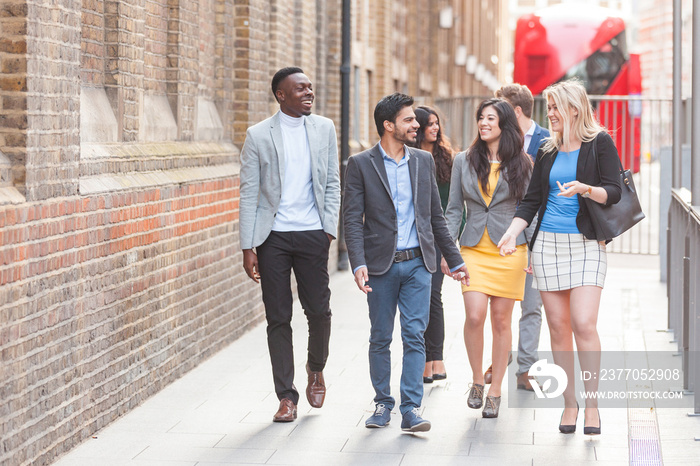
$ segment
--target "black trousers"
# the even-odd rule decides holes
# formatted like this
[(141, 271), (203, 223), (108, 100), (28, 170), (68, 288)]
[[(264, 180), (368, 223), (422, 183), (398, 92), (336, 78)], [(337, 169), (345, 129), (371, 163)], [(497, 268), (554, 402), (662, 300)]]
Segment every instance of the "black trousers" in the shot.
[(443, 352), (445, 331), (444, 326), (444, 314), (443, 305), (441, 297), (441, 291), (443, 283), (444, 275), (441, 271), (440, 264), (442, 256), (439, 248), (435, 244), (437, 267), (436, 272), (432, 274), (430, 304), (430, 312), (428, 325), (424, 334), (426, 350), (426, 362), (443, 360)]
[(307, 318), (309, 331), (307, 363), (312, 371), (323, 371), (328, 356), (331, 322), (329, 276), (327, 267), (330, 242), (324, 230), (293, 232), (272, 232), (265, 242), (256, 248), (267, 323), (267, 336), (276, 393), (279, 399), (288, 398), (298, 405), (299, 394), (294, 386), (294, 365), (291, 320), (292, 314), (293, 298), (291, 288), (291, 272), (293, 269), (296, 278), (299, 298)]

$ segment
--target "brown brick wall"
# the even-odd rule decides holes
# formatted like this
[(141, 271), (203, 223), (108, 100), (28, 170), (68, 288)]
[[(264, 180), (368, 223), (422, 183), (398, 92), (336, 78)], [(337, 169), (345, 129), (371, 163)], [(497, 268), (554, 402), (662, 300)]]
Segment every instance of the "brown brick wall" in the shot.
[(146, 0), (105, 0), (105, 40), (107, 60), (105, 74), (105, 88), (118, 122), (120, 139), (124, 142), (135, 142), (139, 141), (140, 122), (142, 115), (142, 102), (144, 89), (146, 26)]
[(0, 31), (3, 31), (0, 40), (0, 61), (3, 79), (0, 83), (0, 151), (9, 158), (9, 167), (6, 172), (2, 174), (3, 185), (14, 185), (23, 191), (25, 179), (27, 124), (27, 95), (26, 91), (27, 47), (27, 39), (26, 34), (28, 6), (24, 1), (5, 1), (0, 4)]
[(0, 406), (0, 465), (46, 464), (174, 380), (261, 320), (258, 291), (240, 271), (241, 253), (237, 248), (238, 178), (216, 180), (86, 197), (45, 201), (0, 209), (0, 323), (0, 344), (3, 372), (0, 386), (3, 402)]
[(166, 71), (168, 67), (167, 47), (168, 45), (168, 15), (169, 13), (167, 0), (151, 0), (146, 2), (145, 7), (145, 17), (144, 86), (146, 91), (161, 95), (166, 93)]
[[(238, 152), (248, 127), (276, 111), (269, 88), (272, 68), (290, 65), (290, 41), (281, 34), (298, 17), (306, 29), (298, 41), (301, 64), (311, 76), (323, 80), (324, 93), (315, 110), (339, 121), (340, 0), (301, 0), (285, 0), (290, 15), (276, 17), (267, 0), (0, 0), (0, 149), (11, 162), (11, 180), (14, 205), (0, 201), (0, 466), (46, 465), (201, 362), (263, 319), (260, 290), (244, 275), (238, 241)], [(118, 125), (118, 142), (80, 142), (81, 86), (104, 90)], [(168, 96), (178, 126), (177, 140), (154, 142), (144, 136), (144, 95)], [(194, 141), (196, 99), (214, 100), (224, 126), (224, 141)], [(276, 39), (270, 36), (272, 30), (281, 31)], [(12, 189), (0, 181), (0, 190)]]
[[(375, 104), (381, 97), (396, 91), (407, 92), (417, 98), (418, 102), (431, 104), (438, 98), (471, 95), (491, 95), (491, 91), (466, 70), (464, 65), (454, 64), (458, 45), (465, 45), (469, 55), (475, 55), (479, 62), (497, 76), (499, 67), (491, 62), (491, 55), (498, 55), (503, 41), (509, 40), (509, 35), (499, 29), (508, 4), (505, 0), (486, 2), (471, 0), (439, 0), (432, 2), (417, 0), (402, 1), (398, 0), (352, 0), (353, 16), (352, 38), (355, 50), (353, 54), (353, 67), (359, 68), (360, 95), (351, 97), (351, 134), (369, 135), (369, 141), (352, 141), (357, 149), (378, 140), (372, 116)], [(452, 7), (454, 22), (450, 29), (439, 28), (439, 11), (447, 7)], [(356, 130), (352, 116), (359, 101), (360, 105), (360, 128)], [(351, 88), (355, 88), (353, 72)], [(368, 72), (372, 78), (368, 84)]]
[(27, 1), (28, 15), (26, 34), (27, 40), (27, 73), (23, 76), (17, 76), (13, 90), (25, 93), (27, 97), (26, 124), (27, 129), (24, 191), (27, 200), (32, 201), (77, 194), (80, 144), (79, 132), (81, 41), (81, 0), (68, 0), (61, 2), (61, 7), (38, 1)]

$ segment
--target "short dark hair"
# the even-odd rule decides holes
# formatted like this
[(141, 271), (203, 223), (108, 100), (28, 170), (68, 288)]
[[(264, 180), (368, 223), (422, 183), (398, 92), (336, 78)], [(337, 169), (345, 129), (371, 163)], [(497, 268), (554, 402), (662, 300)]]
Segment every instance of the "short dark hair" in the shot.
[(299, 73), (304, 74), (303, 70), (298, 67), (285, 67), (276, 72), (272, 79), (271, 86), (272, 91), (275, 98), (277, 100), (276, 92), (279, 88), (279, 84), (290, 75)]
[(527, 86), (516, 83), (505, 85), (494, 92), (495, 97), (503, 99), (509, 102), (514, 107), (520, 106), (523, 113), (526, 117), (531, 118), (534, 104), (534, 98), (531, 92)]
[(380, 138), (383, 136), (385, 130), (383, 125), (384, 121), (396, 122), (396, 117), (403, 108), (413, 105), (414, 101), (413, 97), (400, 93), (396, 93), (383, 97), (377, 104), (374, 111), (374, 118), (378, 134), (379, 134)]

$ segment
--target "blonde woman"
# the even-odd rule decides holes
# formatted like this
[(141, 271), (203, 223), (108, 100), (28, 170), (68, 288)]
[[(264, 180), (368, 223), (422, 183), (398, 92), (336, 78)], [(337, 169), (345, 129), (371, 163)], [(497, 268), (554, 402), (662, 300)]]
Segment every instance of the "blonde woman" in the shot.
[[(516, 250), (516, 238), (539, 212), (537, 226), (531, 242), (534, 282), (541, 295), (550, 331), (554, 362), (565, 369), (570, 382), (564, 393), (565, 406), (558, 429), (563, 433), (575, 433), (578, 411), (574, 385), (574, 338), (582, 369), (599, 373), (601, 344), (596, 326), (599, 306), (606, 270), (606, 245), (596, 239), (590, 216), (583, 197), (607, 206), (618, 202), (621, 195), (618, 154), (612, 139), (595, 119), (590, 102), (583, 86), (575, 81), (565, 81), (549, 86), (543, 94), (547, 100), (550, 131), (552, 135), (539, 150), (527, 194), (520, 205), (510, 226), (499, 242), (500, 253), (507, 256)], [(584, 434), (601, 434), (601, 425), (596, 398), (587, 398), (584, 418)], [(593, 379), (585, 382), (586, 392), (597, 392), (597, 381)], [(594, 158), (594, 144), (598, 159)]]

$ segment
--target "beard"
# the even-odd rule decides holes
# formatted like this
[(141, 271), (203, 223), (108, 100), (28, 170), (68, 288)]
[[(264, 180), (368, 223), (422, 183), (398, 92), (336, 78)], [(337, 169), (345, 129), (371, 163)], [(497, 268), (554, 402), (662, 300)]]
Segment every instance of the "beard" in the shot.
[(400, 142), (407, 145), (413, 145), (416, 141), (417, 137), (417, 133), (411, 133), (407, 130), (403, 132), (398, 133), (400, 132), (395, 133), (395, 138)]

